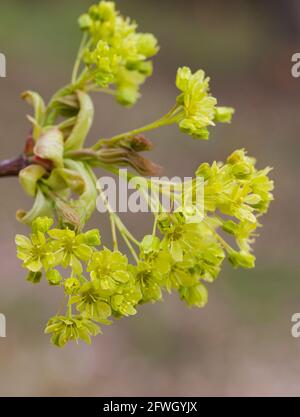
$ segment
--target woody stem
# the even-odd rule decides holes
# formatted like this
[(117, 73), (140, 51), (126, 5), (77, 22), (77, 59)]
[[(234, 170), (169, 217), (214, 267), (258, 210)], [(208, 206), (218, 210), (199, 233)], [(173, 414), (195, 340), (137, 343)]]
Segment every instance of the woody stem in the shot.
[(30, 163), (27, 157), (23, 155), (21, 155), (16, 158), (11, 159), (2, 161), (0, 163), (0, 177), (9, 177), (18, 176), (19, 172), (30, 164)]

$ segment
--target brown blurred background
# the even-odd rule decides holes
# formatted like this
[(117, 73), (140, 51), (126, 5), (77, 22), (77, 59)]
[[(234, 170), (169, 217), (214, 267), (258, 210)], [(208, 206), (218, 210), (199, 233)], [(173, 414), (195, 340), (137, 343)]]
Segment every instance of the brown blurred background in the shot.
[[(151, 31), (160, 39), (161, 50), (155, 61), (155, 73), (143, 89), (143, 97), (134, 108), (128, 110), (117, 106), (111, 97), (95, 96), (97, 114), (89, 143), (102, 136), (115, 134), (153, 120), (170, 108), (176, 93), (174, 82), (177, 66), (184, 65), (205, 69), (212, 79), (212, 91), (222, 104), (235, 106), (234, 124), (213, 129), (210, 142), (197, 142), (181, 134), (176, 127), (162, 129), (149, 135), (156, 145), (153, 159), (165, 167), (165, 175), (191, 175), (200, 162), (225, 159), (234, 149), (243, 147), (258, 158), (258, 166), (272, 165), (274, 169), (272, 175), (276, 183), (275, 200), (263, 221), (264, 226), (255, 247), (257, 268), (249, 271), (233, 271), (227, 264), (217, 281), (209, 287), (210, 301), (204, 310), (188, 309), (175, 296), (166, 296), (163, 303), (142, 307), (135, 317), (122, 320), (104, 329), (104, 335), (97, 337), (91, 347), (71, 345), (61, 350), (51, 346), (43, 330), (49, 316), (54, 314), (61, 299), (61, 291), (46, 285), (33, 286), (25, 281), (25, 273), (15, 256), (14, 235), (28, 230), (16, 222), (14, 214), (18, 208), (31, 205), (15, 179), (0, 179), (1, 204), (0, 209), (0, 312), (7, 316), (7, 339), (0, 339), (0, 395), (84, 395), (300, 395), (300, 340), (291, 336), (291, 315), (300, 311), (299, 224), (299, 191), (300, 80), (291, 77), (291, 55), (300, 51), (300, 6), (297, 0), (250, 1), (192, 0), (118, 0), (117, 4), (124, 14), (130, 15), (138, 21), (142, 31)], [(37, 90), (48, 99), (54, 90), (68, 81), (80, 36), (76, 23), (77, 16), (93, 2), (86, 0), (56, 0), (46, 1), (2, 0), (0, 12), (0, 52), (6, 54), (8, 78), (0, 80), (0, 159), (13, 156), (20, 152), (29, 129), (25, 116), (30, 110), (19, 98), (22, 91), (28, 89)], [(96, 212), (90, 224), (100, 228), (106, 242), (108, 238), (106, 219)], [(141, 235), (147, 230), (140, 216), (127, 215), (126, 220), (130, 227), (138, 228)]]

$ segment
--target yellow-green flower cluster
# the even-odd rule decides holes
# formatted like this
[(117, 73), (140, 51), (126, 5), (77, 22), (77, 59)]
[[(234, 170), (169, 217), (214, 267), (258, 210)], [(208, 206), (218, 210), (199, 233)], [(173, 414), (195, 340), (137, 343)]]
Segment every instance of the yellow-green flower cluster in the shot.
[(113, 83), (116, 88), (116, 96), (118, 101), (124, 105), (130, 105), (135, 103), (139, 96), (139, 87), (152, 72), (152, 62), (148, 60), (158, 52), (158, 47), (156, 38), (151, 33), (141, 33), (137, 32), (137, 24), (128, 18), (124, 18), (116, 9), (114, 3), (109, 1), (102, 1), (97, 5), (95, 5), (90, 8), (88, 13), (82, 15), (79, 20), (79, 24), (81, 28), (89, 37), (83, 58), (88, 68), (92, 80), (100, 87), (107, 87)]
[(269, 179), (268, 175), (272, 168), (266, 168), (262, 170), (257, 170), (255, 159), (247, 156), (243, 149), (233, 152), (228, 158), (226, 164), (218, 163), (214, 162), (211, 166), (205, 163), (199, 166), (196, 174), (204, 178), (205, 183), (205, 198), (204, 200), (205, 210), (207, 214), (219, 212), (225, 217), (215, 217), (217, 226), (222, 228), (227, 233), (234, 236), (240, 252), (234, 250), (227, 245), (225, 245), (230, 262), (235, 266), (250, 267), (254, 266), (255, 258), (251, 253), (251, 245), (254, 241), (255, 233), (256, 229), (260, 226), (258, 218), (267, 211), (270, 203), (273, 199), (272, 191), (274, 187), (273, 181)]
[(178, 68), (176, 82), (177, 88), (183, 92), (178, 96), (177, 101), (180, 111), (177, 117), (178, 124), (181, 130), (195, 138), (202, 139), (209, 139), (209, 133), (208, 128), (215, 125), (215, 122), (221, 122), (226, 123), (230, 122), (234, 110), (229, 107), (217, 107), (217, 100), (210, 94), (209, 87), (209, 77), (205, 77), (205, 74), (203, 70), (198, 70), (193, 74), (188, 67)]
[(63, 347), (67, 343), (70, 341), (75, 341), (82, 340), (88, 344), (92, 343), (91, 342), (91, 336), (95, 336), (101, 332), (99, 326), (92, 321), (79, 315), (76, 315), (72, 317), (62, 316), (56, 316), (50, 319), (45, 330), (45, 334), (50, 334), (52, 335), (51, 339), (53, 344), (59, 347)]
[[(68, 300), (68, 315), (55, 317), (49, 321), (46, 332), (52, 334), (52, 341), (59, 346), (63, 346), (67, 341), (80, 339), (87, 341), (99, 331), (98, 324), (110, 324), (110, 319), (137, 314), (137, 305), (161, 300), (165, 289), (169, 292), (176, 291), (189, 306), (203, 307), (207, 301), (207, 290), (204, 283), (214, 281), (219, 274), (222, 263), (226, 256), (234, 267), (253, 268), (256, 260), (251, 250), (258, 224), (258, 217), (267, 211), (272, 196), (273, 182), (268, 178), (269, 168), (257, 170), (254, 159), (247, 156), (244, 150), (238, 150), (229, 156), (226, 163), (201, 164), (196, 173), (197, 177), (202, 177), (204, 182), (204, 217), (189, 217), (189, 210), (178, 210), (169, 213), (163, 212), (157, 215), (158, 234), (146, 235), (139, 244), (139, 256), (135, 265), (129, 264), (126, 256), (117, 250), (112, 251), (106, 248), (97, 249), (101, 242), (99, 233), (96, 229), (81, 233), (68, 229), (51, 228), (54, 222), (46, 217), (37, 218), (32, 224), (32, 233), (30, 238), (20, 235), (16, 236), (18, 256), (23, 262), (23, 266), (29, 270), (28, 280), (34, 283), (41, 282), (43, 270), (49, 285), (62, 287)], [(230, 246), (220, 234), (220, 230), (234, 237), (236, 242), (236, 248)], [(63, 277), (58, 267), (68, 270), (67, 278)], [(197, 182), (194, 179), (191, 183), (191, 191)], [(73, 314), (74, 307), (78, 313)]]
[[(260, 226), (259, 217), (266, 212), (272, 199), (273, 182), (268, 177), (271, 168), (257, 170), (255, 158), (248, 157), (244, 149), (233, 152), (225, 163), (201, 164), (180, 197), (176, 184), (172, 183), (169, 191), (165, 191), (163, 186), (167, 181), (155, 181), (160, 196), (168, 196), (176, 208), (156, 213), (151, 235), (145, 235), (141, 242), (129, 231), (116, 213), (103, 201), (109, 212), (114, 250), (101, 246), (100, 233), (96, 228), (83, 233), (84, 226), (96, 207), (97, 185), (93, 168), (99, 166), (115, 174), (120, 166), (129, 165), (144, 176), (157, 170), (157, 166), (137, 153), (151, 148), (149, 140), (139, 134), (176, 122), (181, 130), (195, 138), (208, 139), (210, 126), (218, 122), (230, 123), (234, 110), (230, 107), (219, 107), (210, 92), (209, 79), (201, 69), (194, 73), (187, 67), (178, 68), (176, 83), (180, 93), (174, 106), (165, 116), (143, 127), (107, 139), (101, 139), (91, 148), (83, 148), (92, 124), (94, 113), (93, 103), (89, 93), (93, 91), (103, 91), (114, 95), (122, 105), (132, 105), (138, 99), (140, 86), (152, 72), (151, 58), (158, 52), (157, 41), (151, 33), (138, 33), (136, 23), (122, 16), (111, 1), (102, 1), (80, 17), (79, 24), (83, 32), (83, 38), (74, 67), (70, 84), (56, 93), (47, 106), (39, 94), (28, 90), (23, 96), (34, 108), (34, 117), (29, 117), (33, 127), (23, 155), (27, 165), (19, 174), (20, 183), (27, 194), (36, 199), (29, 213), (19, 209), (16, 218), (32, 227), (30, 236), (16, 235), (17, 256), (28, 271), (27, 280), (35, 285), (44, 278), (49, 286), (61, 288), (67, 301), (65, 314), (58, 313), (49, 320), (45, 330), (55, 345), (61, 347), (70, 341), (91, 343), (91, 337), (101, 333), (100, 325), (109, 325), (113, 319), (134, 315), (141, 304), (162, 300), (165, 292), (176, 292), (188, 306), (204, 307), (208, 297), (206, 284), (216, 280), (225, 257), (234, 267), (253, 268), (255, 263), (252, 246)], [(193, 204), (198, 197), (198, 176), (203, 179), (204, 193), (201, 199), (203, 211)], [(127, 256), (119, 251), (119, 235), (123, 238), (135, 263), (129, 263)], [(140, 185), (139, 189), (144, 197), (147, 189)], [(57, 218), (57, 226), (53, 227), (53, 217)], [(227, 234), (234, 245), (227, 243)], [(149, 183), (144, 177), (140, 184)], [(152, 194), (148, 202), (152, 205)], [(135, 176), (128, 173), (128, 179)]]

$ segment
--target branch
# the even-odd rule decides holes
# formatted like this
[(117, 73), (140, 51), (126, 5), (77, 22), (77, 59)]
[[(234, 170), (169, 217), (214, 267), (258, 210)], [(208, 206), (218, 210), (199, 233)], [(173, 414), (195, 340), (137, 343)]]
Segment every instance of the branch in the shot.
[(0, 177), (9, 177), (18, 176), (19, 172), (30, 164), (29, 160), (28, 160), (27, 156), (26, 156), (22, 154), (18, 157), (13, 159), (1, 161), (0, 164)]

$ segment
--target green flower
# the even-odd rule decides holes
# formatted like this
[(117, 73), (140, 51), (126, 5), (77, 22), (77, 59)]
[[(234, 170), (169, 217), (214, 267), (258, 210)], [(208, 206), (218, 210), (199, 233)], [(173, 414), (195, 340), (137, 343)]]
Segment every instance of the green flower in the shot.
[(91, 261), (88, 266), (88, 272), (90, 272), (91, 278), (97, 288), (98, 287), (104, 290), (108, 290), (113, 292), (117, 289), (125, 284), (130, 280), (131, 276), (130, 272), (128, 268), (128, 260), (126, 256), (117, 251), (113, 252), (105, 248), (102, 251), (94, 253)]
[(96, 69), (94, 79), (97, 84), (101, 87), (106, 87), (115, 81), (117, 72), (119, 68), (121, 60), (121, 56), (117, 55), (115, 50), (109, 46), (107, 42), (100, 40), (97, 45), (95, 49), (91, 52), (87, 52), (85, 56), (85, 60), (86, 64), (90, 66), (95, 65)]
[(250, 269), (255, 267), (255, 256), (248, 252), (244, 251), (242, 251), (238, 252), (233, 249), (229, 251), (228, 258), (229, 262), (233, 265), (234, 268), (242, 267), (247, 269), (250, 268)]
[(139, 97), (139, 88), (146, 78), (152, 74), (152, 64), (149, 58), (153, 57), (159, 50), (156, 39), (152, 34), (146, 33), (138, 33), (136, 24), (129, 19), (124, 17), (116, 10), (113, 2), (102, 1), (97, 5), (92, 6), (89, 10), (89, 12), (82, 15), (79, 20), (79, 24), (81, 28), (89, 37), (88, 45), (83, 55), (83, 59), (88, 69), (88, 79), (101, 87), (107, 87), (113, 84), (116, 86), (116, 98), (119, 103), (125, 105), (133, 105)]
[(32, 223), (32, 229), (33, 233), (42, 232), (42, 233), (46, 233), (52, 226), (54, 222), (52, 218), (46, 217), (37, 217)]
[[(30, 91), (22, 95), (34, 108), (34, 117), (29, 117), (32, 127), (32, 135), (26, 142), (24, 153), (33, 163), (20, 172), (20, 182), (26, 192), (36, 200), (28, 213), (22, 210), (17, 211), (17, 218), (22, 222), (32, 226), (31, 236), (16, 235), (17, 254), (29, 272), (26, 279), (34, 284), (41, 281), (44, 272), (49, 285), (62, 287), (67, 304), (67, 314), (50, 318), (45, 330), (55, 345), (60, 347), (71, 341), (82, 340), (89, 344), (92, 337), (101, 332), (96, 323), (110, 324), (109, 319), (135, 315), (140, 304), (162, 300), (164, 291), (176, 291), (188, 306), (203, 307), (207, 302), (208, 292), (203, 283), (215, 281), (219, 273), (226, 254), (233, 267), (254, 268), (255, 260), (251, 247), (260, 226), (259, 219), (267, 210), (273, 198), (273, 181), (269, 179), (270, 167), (258, 171), (255, 159), (248, 156), (244, 149), (235, 150), (224, 162), (202, 163), (196, 171), (196, 177), (185, 182), (183, 198), (179, 195), (180, 185), (162, 179), (156, 181), (156, 189), (162, 198), (169, 197), (173, 204), (168, 213), (158, 209), (151, 234), (145, 236), (140, 243), (105, 200), (103, 190), (98, 189), (110, 216), (111, 230), (114, 251), (107, 249), (95, 250), (102, 243), (98, 229), (81, 232), (96, 207), (98, 184), (93, 168), (106, 166), (112, 174), (121, 165), (128, 165), (142, 173), (158, 172), (159, 168), (137, 153), (152, 149), (151, 142), (141, 134), (175, 122), (182, 131), (195, 138), (208, 139), (210, 126), (231, 121), (234, 109), (230, 107), (219, 107), (210, 92), (210, 80), (201, 69), (193, 73), (187, 66), (177, 70), (176, 85), (180, 91), (175, 104), (167, 114), (148, 125), (108, 138), (101, 138), (89, 149), (83, 147), (93, 122), (94, 108), (90, 93), (98, 91), (113, 95), (120, 104), (130, 107), (139, 99), (141, 86), (153, 71), (152, 57), (160, 50), (156, 39), (151, 33), (140, 33), (135, 22), (120, 15), (113, 1), (100, 1), (79, 18), (79, 27), (84, 32), (72, 73), (70, 84), (56, 92), (47, 106), (38, 94)], [(126, 256), (117, 250), (121, 235), (136, 265), (129, 264)], [(72, 269), (66, 280), (58, 270), (58, 266)], [(54, 213), (60, 227), (52, 229)], [(147, 182), (134, 188), (145, 191)], [(226, 233), (234, 244), (234, 249), (226, 240)], [(199, 186), (204, 184), (204, 193), (199, 196)], [(129, 173), (126, 178), (135, 180), (134, 175)], [(154, 203), (155, 197), (151, 196), (149, 203)], [(88, 280), (82, 273), (89, 273)]]
[[(116, 76), (116, 98), (119, 103), (125, 106), (129, 106), (134, 104), (139, 99), (140, 95), (139, 91), (140, 85), (144, 83), (146, 76), (143, 74), (135, 70), (129, 70), (125, 68), (121, 68), (118, 72)], [(149, 74), (150, 75), (152, 71), (150, 69)]]
[(111, 305), (113, 312), (116, 317), (122, 316), (126, 316), (135, 315), (137, 311), (135, 307), (139, 303), (142, 298), (142, 295), (140, 289), (134, 281), (130, 281), (130, 283), (123, 288), (122, 292), (111, 297)]
[(264, 169), (256, 172), (250, 182), (250, 186), (253, 194), (260, 197), (252, 204), (253, 208), (261, 213), (266, 213), (269, 207), (270, 203), (273, 199), (273, 195), (272, 192), (274, 188), (274, 182), (268, 178), (268, 175), (271, 170), (272, 169), (268, 167)]
[(171, 269), (169, 276), (166, 282), (166, 287), (170, 293), (171, 289), (177, 290), (181, 287), (189, 287), (195, 285), (200, 280), (204, 280), (208, 282), (213, 282), (217, 277), (220, 271), (223, 260), (225, 256), (224, 251), (218, 242), (217, 244), (211, 237), (203, 235), (203, 238), (197, 247), (192, 250), (187, 252), (181, 262), (174, 262)]
[(229, 123), (231, 122), (233, 114), (234, 114), (235, 110), (231, 107), (216, 107), (215, 109), (215, 113), (214, 122)]
[(194, 274), (196, 274), (199, 278), (208, 282), (212, 282), (216, 279), (219, 274), (223, 260), (224, 260), (225, 256), (224, 250), (219, 242), (217, 242), (215, 237), (205, 235), (207, 236), (203, 236), (202, 242), (200, 243), (194, 256), (194, 265), (191, 266), (190, 271)]
[(183, 261), (184, 254), (190, 250), (194, 250), (197, 246), (201, 244), (202, 237), (199, 231), (198, 224), (190, 223), (185, 223), (185, 219), (182, 213), (175, 213), (173, 214), (164, 214), (159, 217), (158, 224), (160, 228), (161, 232), (165, 234), (164, 238), (162, 242), (162, 248), (168, 251), (172, 257), (174, 261), (179, 262)]
[(55, 258), (51, 248), (49, 246), (43, 233), (38, 231), (37, 233), (32, 233), (31, 238), (21, 235), (16, 235), (15, 241), (17, 248), (17, 257), (23, 261), (23, 267), (28, 269), (29, 271), (36, 272), (40, 271), (43, 267), (46, 271), (55, 264)]
[(57, 261), (65, 268), (70, 267), (75, 275), (81, 275), (83, 270), (80, 260), (86, 263), (90, 260), (93, 253), (93, 248), (95, 242), (97, 245), (100, 240), (99, 236), (96, 231), (92, 232), (93, 237), (91, 242), (91, 232), (76, 235), (74, 231), (66, 229), (65, 230), (57, 229), (53, 229), (47, 232), (52, 239), (51, 246), (52, 250), (55, 254)]
[(198, 282), (198, 276), (193, 273), (194, 259), (186, 257), (186, 259), (181, 262), (174, 262), (165, 283), (166, 288), (169, 293), (173, 290), (179, 290), (183, 286), (189, 286), (193, 285)]
[(218, 209), (224, 214), (232, 216), (243, 222), (248, 222), (257, 223), (257, 216), (266, 211), (273, 198), (271, 191), (273, 190), (273, 182), (268, 177), (270, 167), (258, 172), (255, 166), (255, 159), (247, 156), (245, 150), (237, 150), (229, 156), (226, 164), (214, 162), (210, 167), (208, 164), (202, 164), (195, 173), (204, 179), (204, 204), (205, 210), (213, 212)]
[(180, 298), (187, 303), (187, 305), (191, 307), (194, 306), (201, 308), (205, 306), (208, 300), (208, 293), (206, 288), (203, 284), (199, 283), (195, 285), (190, 287), (183, 287), (179, 289)]
[(60, 273), (56, 270), (50, 270), (46, 272), (46, 277), (49, 284), (49, 285), (53, 286), (57, 286), (60, 285), (61, 281), (62, 281), (62, 277)]
[(216, 122), (229, 123), (235, 110), (230, 107), (216, 107), (217, 100), (211, 96), (209, 89), (209, 77), (205, 77), (204, 70), (198, 70), (193, 74), (188, 67), (178, 68), (176, 80), (176, 87), (183, 92), (177, 98), (177, 105), (176, 110), (170, 114), (178, 124), (181, 130), (195, 138), (200, 139), (209, 139), (209, 126), (214, 126)]
[(179, 126), (182, 131), (196, 138), (203, 139), (208, 139), (209, 136), (208, 127), (214, 125), (214, 120), (216, 112), (216, 108), (217, 100), (209, 94), (209, 78), (205, 76), (204, 70), (199, 70), (192, 74), (191, 70), (187, 67), (178, 68), (176, 83), (178, 89), (183, 92), (177, 97), (177, 103), (181, 106), (182, 110), (178, 119)]
[(79, 280), (77, 278), (71, 277), (72, 278), (67, 278), (64, 282), (64, 287), (66, 294), (71, 295), (77, 294), (80, 289), (81, 285)]
[(173, 260), (169, 252), (163, 248), (162, 243), (158, 237), (150, 235), (146, 235), (143, 239), (140, 246), (141, 250), (140, 256), (141, 262), (138, 264), (136, 272), (136, 279), (141, 291), (143, 295), (143, 302), (148, 300), (155, 301), (161, 299), (162, 295), (161, 288), (166, 285), (167, 280), (170, 273)]
[(251, 246), (254, 242), (256, 234), (254, 233), (260, 224), (247, 221), (242, 221), (236, 224), (233, 220), (228, 220), (222, 225), (222, 229), (228, 233), (234, 236), (238, 245), (241, 250), (248, 252), (250, 251)]
[(163, 276), (159, 270), (154, 270), (151, 264), (144, 262), (139, 262), (135, 270), (135, 278), (139, 289), (142, 295), (141, 303), (145, 303), (150, 301), (153, 302), (158, 301), (162, 299), (162, 287), (164, 283)]
[(56, 316), (50, 319), (46, 327), (45, 332), (47, 334), (52, 334), (51, 340), (53, 344), (59, 347), (63, 347), (67, 342), (72, 341), (76, 341), (78, 344), (78, 340), (83, 340), (86, 344), (91, 344), (91, 336), (96, 336), (101, 332), (99, 327), (89, 319), (88, 319), (78, 315), (71, 318), (63, 316)]
[(80, 287), (79, 295), (71, 298), (71, 304), (76, 303), (76, 309), (80, 312), (85, 316), (96, 321), (103, 321), (107, 323), (107, 319), (111, 314), (111, 308), (106, 298), (102, 294), (101, 290), (97, 289), (93, 283), (87, 282)]

